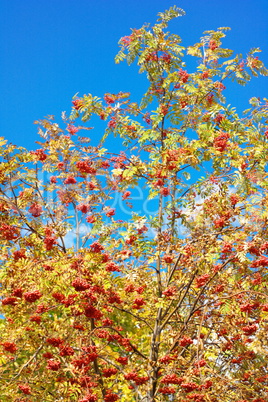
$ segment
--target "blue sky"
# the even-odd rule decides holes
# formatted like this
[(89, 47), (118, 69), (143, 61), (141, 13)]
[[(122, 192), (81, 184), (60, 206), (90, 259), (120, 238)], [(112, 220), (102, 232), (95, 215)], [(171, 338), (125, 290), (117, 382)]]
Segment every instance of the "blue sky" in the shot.
[[(138, 75), (136, 66), (129, 67), (125, 64), (115, 65), (114, 57), (118, 50), (118, 38), (130, 34), (130, 28), (138, 28), (146, 22), (154, 23), (158, 12), (175, 5), (186, 10), (186, 15), (171, 22), (169, 30), (181, 36), (185, 46), (196, 43), (204, 31), (227, 25), (232, 28), (224, 42), (224, 46), (234, 49), (235, 53), (246, 53), (251, 47), (260, 47), (264, 52), (259, 56), (268, 64), (268, 0), (184, 0), (144, 0), (140, 1), (106, 0), (0, 0), (0, 49), (1, 53), (0, 74), (0, 134), (13, 143), (32, 149), (38, 147), (35, 143), (39, 138), (33, 121), (52, 114), (58, 122), (62, 111), (70, 112), (72, 98), (77, 92), (81, 95), (91, 93), (100, 97), (106, 92), (130, 91), (133, 95), (133, 100), (139, 101), (145, 87), (145, 78)], [(268, 80), (264, 78), (253, 79), (247, 88), (239, 87), (231, 91), (229, 101), (240, 110), (247, 107), (250, 96), (268, 97)]]

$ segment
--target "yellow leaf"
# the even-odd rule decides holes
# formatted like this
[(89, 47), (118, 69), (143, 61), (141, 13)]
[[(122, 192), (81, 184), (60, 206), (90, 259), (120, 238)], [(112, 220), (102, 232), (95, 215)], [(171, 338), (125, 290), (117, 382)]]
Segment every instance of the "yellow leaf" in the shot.
[(8, 141), (3, 138), (5, 137), (0, 137), (0, 146), (2, 146), (6, 144), (7, 142)]

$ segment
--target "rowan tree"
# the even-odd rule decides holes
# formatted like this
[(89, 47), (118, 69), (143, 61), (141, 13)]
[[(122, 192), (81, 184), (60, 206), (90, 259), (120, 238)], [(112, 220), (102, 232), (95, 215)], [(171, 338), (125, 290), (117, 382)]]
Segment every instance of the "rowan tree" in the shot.
[[(206, 32), (197, 44), (184, 48), (178, 35), (167, 33), (168, 21), (185, 13), (174, 7), (160, 14), (156, 24), (132, 30), (131, 34), (120, 39), (120, 50), (115, 60), (136, 63), (148, 79), (148, 88), (140, 103), (132, 102), (128, 93), (107, 94), (101, 99), (90, 94), (74, 98), (71, 116), (64, 115), (60, 126), (50, 117), (37, 122), (41, 139), (36, 150), (28, 151), (1, 140), (0, 189), (1, 289), (1, 402), (103, 401), (262, 402), (267, 401), (267, 328), (268, 204), (267, 165), (268, 155), (267, 100), (250, 99), (250, 108), (241, 115), (225, 101), (224, 92), (230, 81), (244, 85), (254, 76), (268, 74), (255, 48), (245, 56), (233, 55), (231, 50), (221, 47), (227, 28)], [(86, 130), (94, 131), (87, 123), (99, 125), (98, 120), (106, 127), (98, 145), (90, 145)], [(105, 148), (106, 137), (119, 136), (122, 145), (118, 155)], [(139, 203), (133, 198), (138, 187), (145, 198)], [(185, 64), (192, 56), (197, 66), (193, 72)], [(157, 214), (149, 213), (148, 203), (156, 207)]]

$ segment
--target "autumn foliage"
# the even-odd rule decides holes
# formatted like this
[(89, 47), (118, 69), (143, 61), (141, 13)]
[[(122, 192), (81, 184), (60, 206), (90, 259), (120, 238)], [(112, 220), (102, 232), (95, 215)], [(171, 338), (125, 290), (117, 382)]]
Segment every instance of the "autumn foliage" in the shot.
[[(231, 80), (244, 86), (253, 76), (267, 75), (267, 71), (252, 49), (244, 58), (221, 46), (227, 27), (207, 32), (197, 44), (184, 49), (179, 36), (166, 31), (169, 20), (184, 13), (175, 7), (159, 15), (158, 23), (151, 27), (145, 26), (122, 38), (116, 61), (137, 62), (141, 73), (147, 74), (148, 88), (139, 104), (130, 100), (129, 93), (105, 94), (103, 99), (89, 95), (73, 98), (71, 116), (64, 115), (60, 125), (48, 118), (37, 122), (41, 139), (36, 150), (29, 151), (1, 140), (0, 187), (1, 293), (0, 375), (0, 400), (4, 402), (96, 402), (167, 401), (190, 402), (266, 402), (268, 393), (267, 343), (268, 317), (267, 273), (268, 261), (268, 204), (267, 165), (268, 155), (267, 100), (250, 99), (250, 108), (241, 115), (225, 101), (224, 94)], [(95, 131), (87, 123), (106, 128), (97, 145), (90, 145), (88, 135)], [(118, 154), (104, 147), (113, 135), (120, 146)], [(137, 188), (142, 196), (137, 202)]]

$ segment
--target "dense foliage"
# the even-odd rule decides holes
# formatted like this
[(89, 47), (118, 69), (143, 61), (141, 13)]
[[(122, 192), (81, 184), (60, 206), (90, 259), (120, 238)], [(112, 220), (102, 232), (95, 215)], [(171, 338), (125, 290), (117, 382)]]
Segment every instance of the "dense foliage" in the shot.
[[(74, 98), (71, 116), (63, 115), (61, 126), (49, 118), (37, 122), (41, 139), (37, 150), (29, 151), (1, 141), (0, 189), (1, 291), (0, 394), (3, 402), (20, 402), (93, 401), (262, 402), (267, 401), (268, 307), (267, 282), (268, 251), (267, 212), (268, 109), (267, 100), (250, 99), (250, 108), (241, 116), (225, 101), (224, 92), (230, 80), (243, 85), (258, 74), (267, 75), (267, 71), (252, 49), (244, 58), (221, 46), (227, 28), (206, 32), (200, 42), (187, 48), (182, 47), (180, 37), (166, 31), (169, 20), (184, 13), (175, 7), (159, 15), (157, 23), (151, 27), (147, 25), (120, 39), (121, 49), (116, 57), (116, 62), (126, 59), (129, 64), (136, 62), (148, 79), (148, 88), (139, 105), (131, 101), (128, 93), (105, 94), (103, 100), (91, 95)], [(85, 124), (97, 125), (95, 139), (103, 124), (106, 128), (98, 145), (90, 145), (88, 136), (95, 131)], [(111, 136), (117, 136), (122, 151), (116, 154), (103, 147)], [(188, 71), (192, 65), (197, 65), (195, 72)]]

